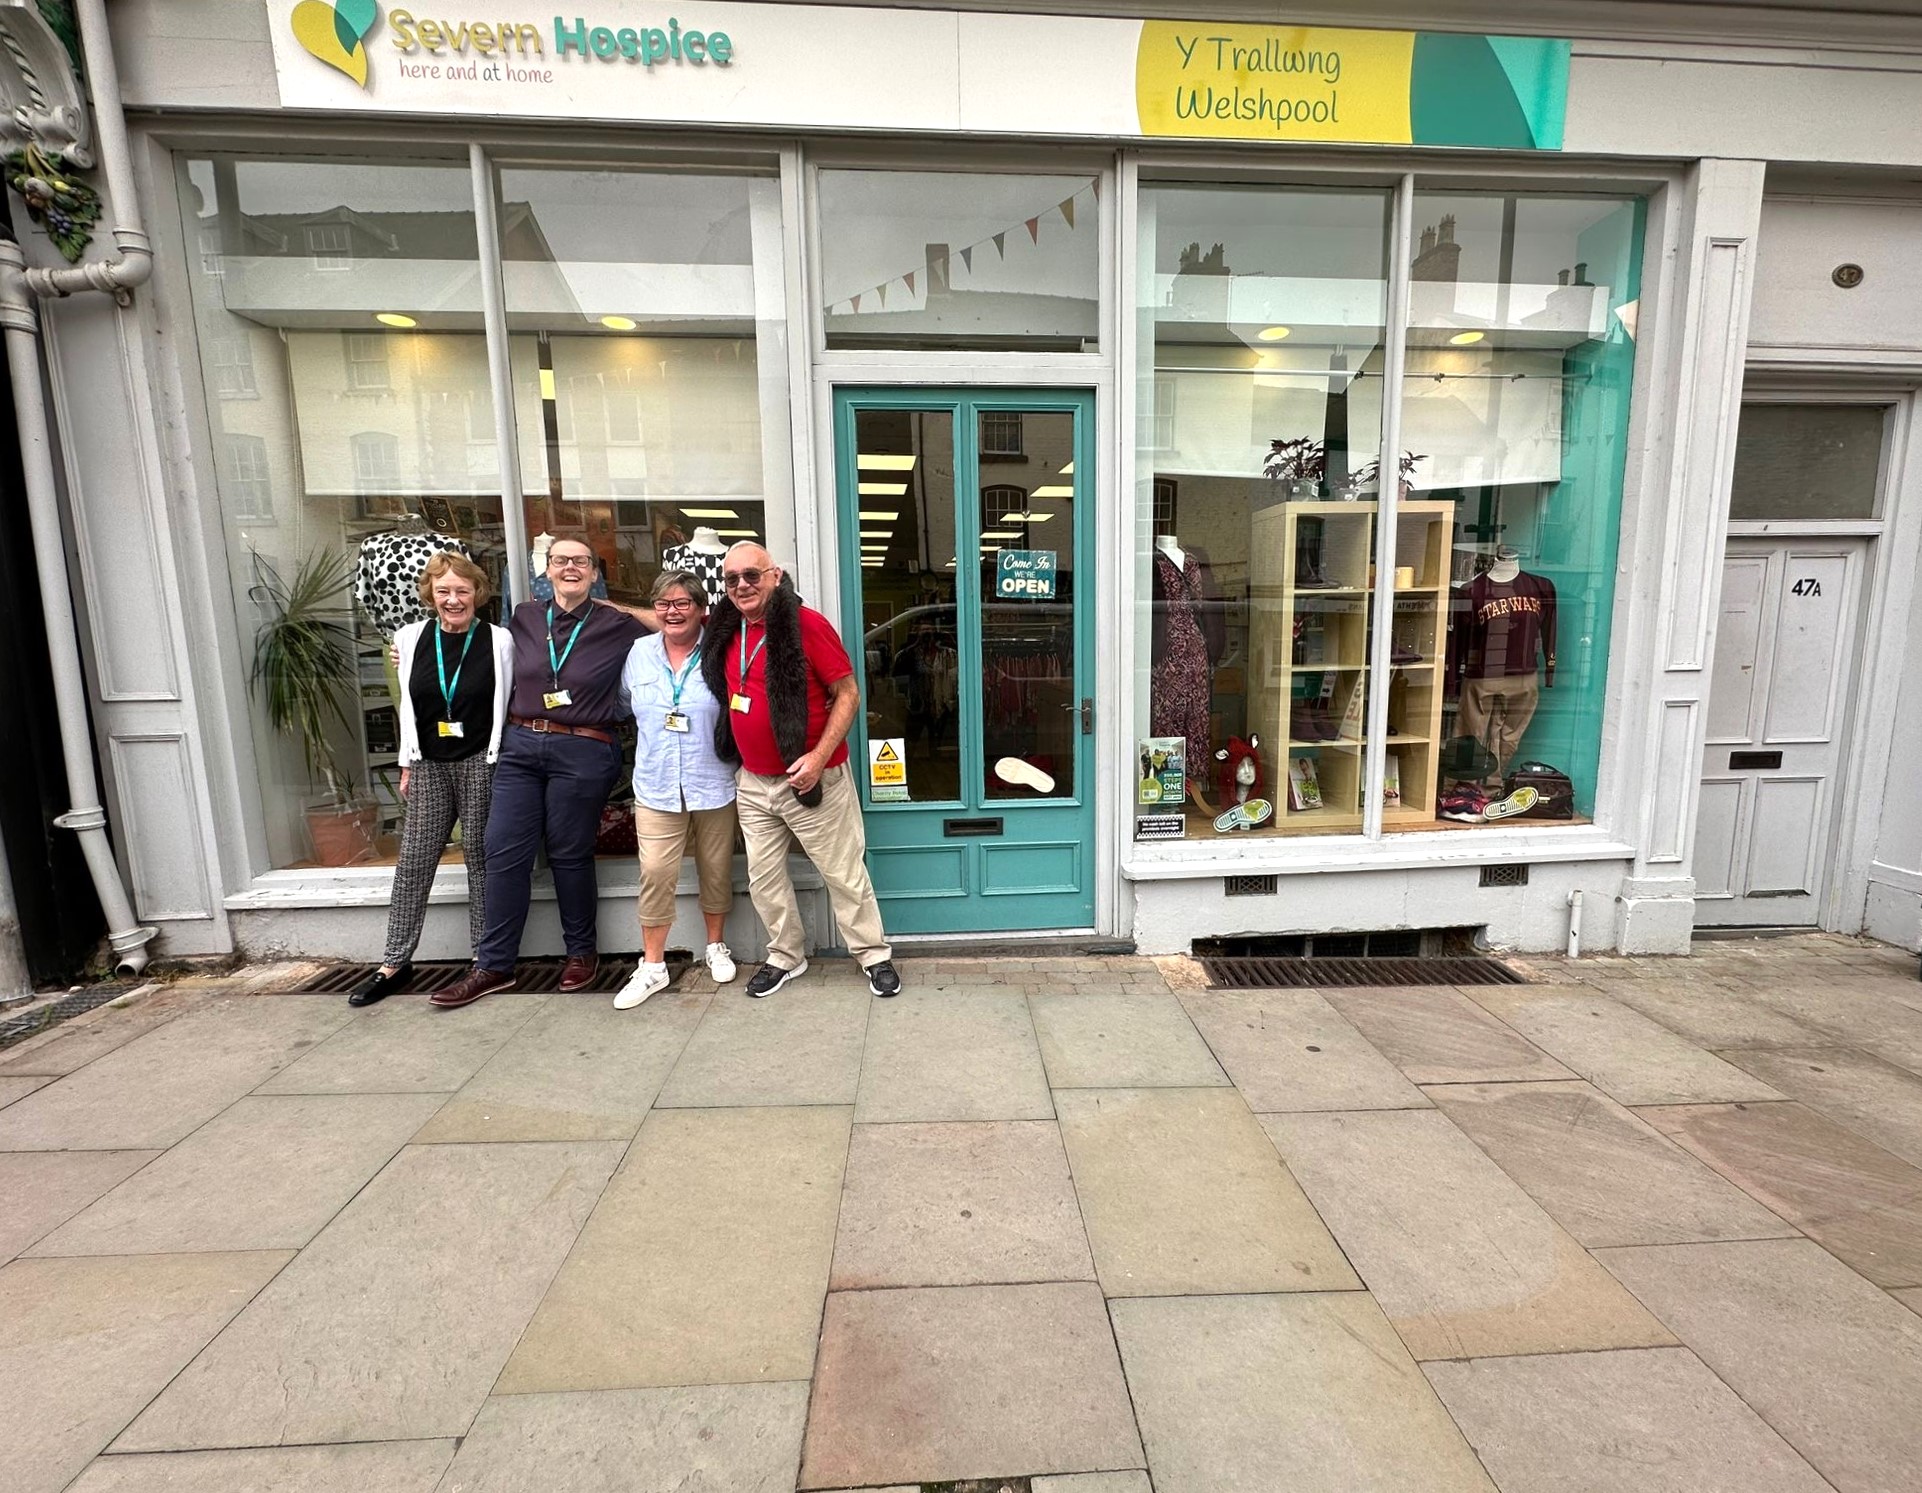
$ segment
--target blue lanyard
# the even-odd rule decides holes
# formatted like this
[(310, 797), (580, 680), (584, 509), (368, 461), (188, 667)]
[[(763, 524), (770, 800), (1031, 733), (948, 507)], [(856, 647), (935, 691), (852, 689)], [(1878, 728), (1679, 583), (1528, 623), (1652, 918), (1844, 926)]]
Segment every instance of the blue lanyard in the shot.
[(585, 614), (577, 621), (567, 647), (556, 656), (552, 629), (554, 618), (553, 606), (549, 604), (546, 611), (547, 635), (547, 645), (554, 684), (558, 690), (560, 672), (571, 653), (588, 618)]
[(767, 643), (767, 634), (765, 627), (762, 636), (750, 654), (748, 650), (744, 626), (740, 636), (740, 655), (741, 663), (739, 683), (741, 690), (745, 690), (747, 684), (749, 671)]
[(664, 665), (664, 674), (672, 688), (672, 707), (678, 710), (684, 686), (694, 668), (698, 665), (701, 655), (701, 649), (697, 646), (693, 651), (677, 677), (665, 663), (665, 651), (663, 651)]
[(454, 719), (453, 698), (458, 686), (461, 671), (476, 630), (476, 623), (471, 621), (465, 635), (465, 641), (450, 684), (445, 665), (443, 647), (444, 632), (435, 620), (434, 627), (436, 642), (436, 658), (440, 689), (445, 705), (447, 720)]

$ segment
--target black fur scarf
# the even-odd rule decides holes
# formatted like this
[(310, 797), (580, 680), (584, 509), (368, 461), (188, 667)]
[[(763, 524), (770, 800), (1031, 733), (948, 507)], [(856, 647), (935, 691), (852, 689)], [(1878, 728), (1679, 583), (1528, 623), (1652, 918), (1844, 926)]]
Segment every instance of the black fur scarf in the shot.
[[(807, 751), (808, 697), (808, 664), (802, 648), (799, 614), (801, 599), (786, 576), (769, 600), (764, 616), (767, 632), (764, 656), (766, 690), (777, 747), (785, 763), (790, 765)], [(702, 645), (702, 673), (712, 696), (723, 704), (715, 730), (715, 750), (723, 762), (738, 764), (741, 760), (733, 736), (727, 669), (730, 656), (737, 660), (743, 618), (730, 599), (724, 598), (707, 614)]]

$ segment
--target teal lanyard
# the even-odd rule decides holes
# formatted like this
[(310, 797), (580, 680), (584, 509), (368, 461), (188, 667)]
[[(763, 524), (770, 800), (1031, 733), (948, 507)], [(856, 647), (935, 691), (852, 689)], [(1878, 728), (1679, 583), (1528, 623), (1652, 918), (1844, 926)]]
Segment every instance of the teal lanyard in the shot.
[(547, 643), (554, 686), (558, 690), (560, 672), (572, 651), (588, 619), (585, 615), (577, 621), (567, 647), (556, 656), (552, 631), (554, 616), (552, 604), (547, 607), (546, 618), (548, 632)]
[(677, 677), (670, 668), (666, 666), (664, 653), (664, 673), (672, 689), (671, 707), (677, 711), (681, 701), (683, 689), (693, 670), (699, 663), (701, 651), (697, 645)]
[(739, 683), (741, 690), (745, 691), (748, 680), (749, 671), (768, 641), (766, 630), (750, 654), (748, 650), (744, 627), (740, 636), (740, 653), (741, 663)]
[(446, 669), (443, 648), (444, 633), (436, 621), (434, 628), (436, 639), (436, 658), (440, 689), (445, 705), (447, 720), (454, 720), (453, 699), (458, 686), (461, 671), (476, 629), (475, 623), (471, 622), (466, 632), (462, 650), (450, 682)]

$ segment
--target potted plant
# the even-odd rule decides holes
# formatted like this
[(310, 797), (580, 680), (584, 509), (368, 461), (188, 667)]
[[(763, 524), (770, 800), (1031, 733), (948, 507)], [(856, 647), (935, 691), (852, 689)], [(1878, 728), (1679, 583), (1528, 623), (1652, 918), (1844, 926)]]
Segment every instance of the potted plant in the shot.
[(1269, 480), (1287, 482), (1289, 498), (1300, 500), (1318, 498), (1321, 494), (1321, 484), (1326, 472), (1326, 453), (1324, 442), (1308, 437), (1289, 440), (1273, 440), (1263, 468), (1264, 476)]
[(268, 614), (255, 639), (249, 684), (259, 693), (271, 725), (297, 741), (309, 778), (321, 796), (305, 810), (316, 859), (321, 865), (347, 865), (373, 857), (377, 805), (356, 795), (354, 777), (342, 765), (329, 729), (349, 730), (345, 699), (357, 679), (353, 632), (343, 600), (352, 576), (351, 562), (339, 551), (321, 550), (302, 558), (289, 579), (256, 552), (252, 558), (258, 579), (249, 596)]
[[(1340, 495), (1347, 500), (1353, 500), (1378, 486), (1380, 464), (1375, 460), (1355, 470)], [(1420, 462), (1427, 460), (1427, 455), (1404, 452), (1399, 459), (1399, 496), (1405, 499), (1410, 494), (1412, 478)]]

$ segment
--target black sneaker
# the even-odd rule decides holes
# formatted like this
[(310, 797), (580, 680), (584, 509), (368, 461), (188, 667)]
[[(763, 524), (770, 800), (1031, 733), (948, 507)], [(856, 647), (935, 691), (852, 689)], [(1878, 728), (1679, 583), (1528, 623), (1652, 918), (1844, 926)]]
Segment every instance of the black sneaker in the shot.
[(751, 998), (764, 998), (772, 994), (788, 982), (805, 973), (809, 967), (805, 959), (794, 969), (784, 969), (769, 962), (764, 962), (748, 982), (745, 992)]
[(893, 998), (901, 993), (902, 983), (892, 962), (884, 960), (866, 968), (865, 972), (872, 994), (881, 998)]

